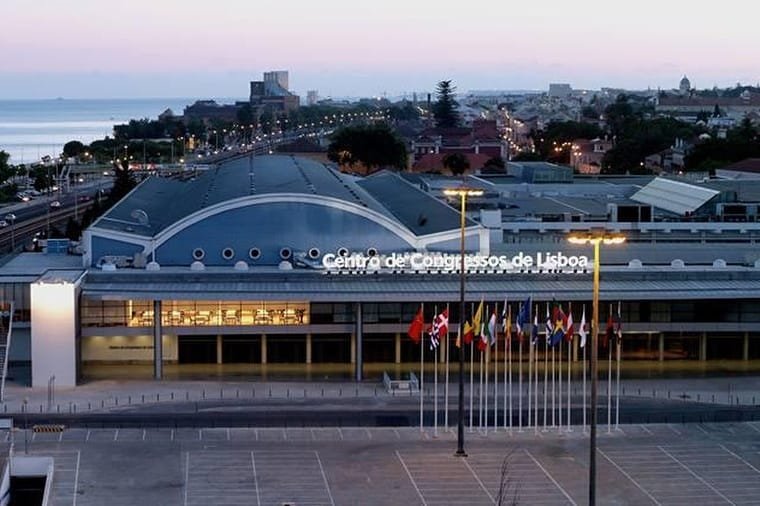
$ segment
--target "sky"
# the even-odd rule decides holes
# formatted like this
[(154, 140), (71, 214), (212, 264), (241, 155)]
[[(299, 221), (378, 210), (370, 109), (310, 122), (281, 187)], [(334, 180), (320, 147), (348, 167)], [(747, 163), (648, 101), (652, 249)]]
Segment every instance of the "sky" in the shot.
[(260, 79), (263, 71), (285, 69), (290, 71), (290, 88), (302, 95), (315, 88), (321, 97), (396, 96), (433, 89), (437, 81), (451, 78), (460, 92), (475, 89), (546, 90), (550, 82), (567, 82), (577, 89), (622, 88), (675, 88), (685, 74), (698, 89), (760, 82), (760, 31), (744, 0), (723, 0), (718, 8), (699, 8), (674, 0), (639, 0), (635, 2), (588, 0), (560, 1), (470, 0), (462, 3), (449, 0), (201, 0), (2, 0), (2, 29), (0, 33), (0, 99), (34, 98), (227, 97), (247, 97), (247, 81)]

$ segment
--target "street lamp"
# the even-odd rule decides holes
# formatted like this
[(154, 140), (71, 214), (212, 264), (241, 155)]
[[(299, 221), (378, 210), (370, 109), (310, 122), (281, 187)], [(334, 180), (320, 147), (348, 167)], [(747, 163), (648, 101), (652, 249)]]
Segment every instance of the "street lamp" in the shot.
[(594, 248), (592, 320), (592, 327), (590, 335), (591, 355), (590, 361), (591, 377), (590, 430), (589, 488), (589, 506), (596, 506), (596, 444), (597, 422), (597, 397), (598, 375), (598, 349), (597, 344), (599, 328), (598, 315), (600, 280), (600, 244), (613, 245), (625, 243), (625, 236), (600, 231), (586, 234), (568, 236), (569, 243), (583, 245), (592, 244)]
[(10, 213), (5, 216), (5, 220), (11, 222), (11, 251), (13, 252), (15, 249), (15, 225), (16, 215), (12, 213)]
[(472, 188), (460, 187), (458, 188), (448, 189), (444, 190), (444, 195), (451, 197), (460, 197), (461, 207), (460, 232), (460, 306), (459, 325), (460, 329), (459, 334), (460, 338), (458, 388), (458, 431), (456, 456), (467, 457), (464, 448), (464, 352), (463, 348), (464, 342), (465, 287), (465, 222), (466, 200), (468, 196), (473, 197), (483, 195), (483, 190)]

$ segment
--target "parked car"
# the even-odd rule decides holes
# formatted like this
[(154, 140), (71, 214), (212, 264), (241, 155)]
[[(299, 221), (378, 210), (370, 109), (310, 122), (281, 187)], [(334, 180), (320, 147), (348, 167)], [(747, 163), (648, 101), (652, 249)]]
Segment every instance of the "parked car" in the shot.
[(7, 221), (3, 220), (0, 220), (0, 228), (3, 228), (8, 226), (9, 225)]
[(58, 208), (62, 206), (61, 205), (60, 201), (56, 200), (55, 200), (51, 202), (50, 203), (50, 207), (54, 208)]

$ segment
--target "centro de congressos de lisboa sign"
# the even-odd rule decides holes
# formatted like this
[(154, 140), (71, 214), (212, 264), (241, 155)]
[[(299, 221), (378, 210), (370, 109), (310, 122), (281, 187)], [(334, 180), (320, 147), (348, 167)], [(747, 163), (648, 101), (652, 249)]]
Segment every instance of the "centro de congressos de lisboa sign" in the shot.
[[(461, 255), (457, 254), (422, 252), (411, 253), (395, 253), (371, 256), (358, 253), (343, 256), (330, 253), (323, 256), (321, 262), (322, 266), (329, 271), (342, 272), (372, 272), (391, 271), (400, 272), (436, 271), (446, 273), (460, 272)], [(567, 255), (561, 252), (538, 252), (533, 255), (520, 252), (515, 255), (496, 255), (466, 254), (464, 258), (465, 271), (548, 271), (567, 270), (571, 272), (585, 271), (589, 265), (589, 257), (581, 255)]]

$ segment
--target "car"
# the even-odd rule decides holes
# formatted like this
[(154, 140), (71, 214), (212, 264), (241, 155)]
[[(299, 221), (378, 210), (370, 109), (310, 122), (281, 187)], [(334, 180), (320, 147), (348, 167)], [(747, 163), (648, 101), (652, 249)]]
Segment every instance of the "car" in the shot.
[(50, 203), (50, 207), (54, 208), (58, 208), (62, 206), (61, 205), (60, 201), (56, 200), (55, 200), (51, 202)]
[(0, 220), (0, 228), (3, 228), (8, 226), (9, 225), (7, 221), (3, 220)]

